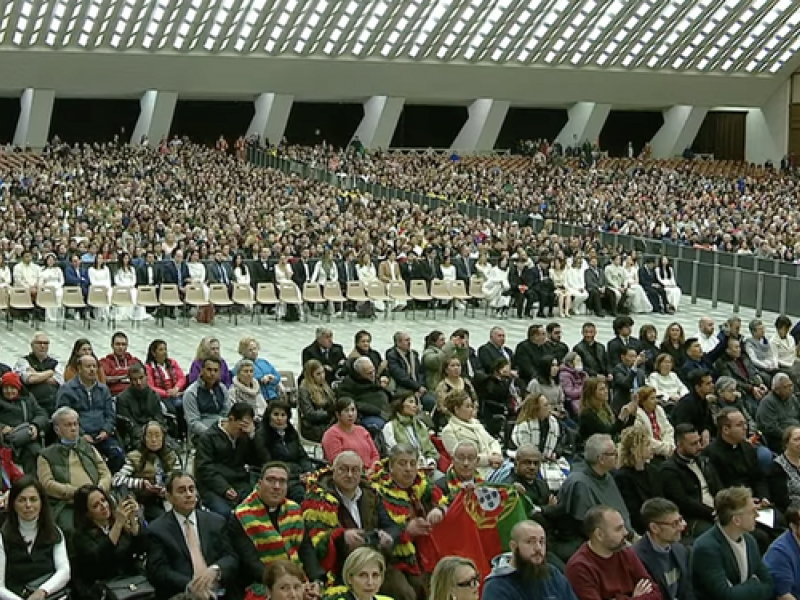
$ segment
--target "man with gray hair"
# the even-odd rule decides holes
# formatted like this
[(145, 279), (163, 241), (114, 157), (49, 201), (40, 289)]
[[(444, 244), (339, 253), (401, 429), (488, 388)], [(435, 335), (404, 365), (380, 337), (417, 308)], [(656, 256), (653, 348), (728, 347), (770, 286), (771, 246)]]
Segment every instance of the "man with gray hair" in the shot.
[(552, 549), (565, 563), (587, 539), (583, 527), (583, 520), (588, 510), (597, 505), (606, 505), (618, 511), (622, 516), (627, 531), (633, 531), (627, 507), (611, 473), (617, 468), (618, 451), (610, 435), (594, 433), (586, 442), (584, 452), (585, 463), (574, 466), (570, 474), (564, 482), (559, 493), (558, 505), (563, 507), (564, 515), (559, 521), (559, 539), (554, 541)]
[(363, 356), (356, 359), (353, 363), (349, 373), (341, 382), (336, 391), (338, 398), (346, 397), (353, 399), (361, 420), (361, 424), (373, 433), (382, 430), (390, 418), (390, 403), (392, 399), (391, 394), (376, 381), (376, 367), (369, 357)]
[(397, 390), (409, 390), (414, 392), (425, 410), (430, 411), (436, 406), (436, 399), (434, 394), (425, 387), (425, 372), (422, 367), (418, 353), (411, 348), (411, 337), (407, 332), (399, 331), (393, 335), (394, 346), (388, 350), (385, 355), (388, 367), (388, 373), (394, 382)]
[(343, 564), (349, 553), (361, 546), (372, 545), (377, 550), (390, 553), (400, 534), (400, 530), (392, 520), (379, 496), (364, 476), (363, 462), (356, 452), (344, 451), (337, 455), (331, 466), (310, 477), (307, 483), (307, 495), (302, 504), (305, 526), (323, 570), (333, 574), (335, 584), (340, 584)]
[(37, 465), (37, 476), (49, 498), (57, 524), (65, 531), (73, 531), (73, 514), (72, 503), (75, 492), (83, 485), (97, 485), (106, 491), (110, 491), (112, 480), (111, 473), (103, 458), (96, 448), (80, 435), (79, 414), (70, 407), (62, 406), (52, 415), (52, 422), (58, 441), (44, 449), (39, 455)]
[(346, 357), (342, 345), (333, 342), (333, 332), (329, 327), (321, 326), (316, 329), (314, 342), (302, 350), (301, 357), (301, 364), (306, 365), (309, 360), (317, 360), (322, 364), (326, 372), (326, 378), (329, 384), (333, 382), (337, 372), (346, 361)]
[(448, 498), (452, 502), (462, 489), (474, 488), (478, 484), (483, 483), (483, 478), (478, 474), (479, 450), (475, 442), (467, 439), (462, 439), (455, 446), (452, 453), (452, 462), (445, 475), (436, 480), (436, 484)]
[(756, 414), (756, 421), (759, 429), (766, 439), (766, 443), (772, 451), (779, 453), (783, 452), (782, 443), (783, 433), (787, 427), (800, 425), (800, 402), (794, 392), (794, 385), (792, 380), (787, 374), (779, 372), (773, 378), (770, 392), (760, 401)]
[(778, 372), (779, 366), (777, 356), (777, 352), (773, 350), (766, 335), (765, 325), (761, 319), (755, 319), (749, 322), (749, 328), (751, 335), (744, 343), (744, 350), (761, 376), (767, 386), (771, 386), (771, 378)]

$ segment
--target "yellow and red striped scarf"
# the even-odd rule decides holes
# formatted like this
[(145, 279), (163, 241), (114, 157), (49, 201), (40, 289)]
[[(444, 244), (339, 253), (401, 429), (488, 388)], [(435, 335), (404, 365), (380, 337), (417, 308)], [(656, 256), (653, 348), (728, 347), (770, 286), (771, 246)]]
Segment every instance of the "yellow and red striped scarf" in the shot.
[(268, 513), (268, 509), (261, 500), (257, 488), (234, 510), (234, 514), (241, 524), (245, 532), (255, 547), (262, 563), (266, 565), (280, 559), (289, 560), (301, 564), (298, 552), (304, 535), (303, 515), (299, 505), (289, 499), (285, 499), (279, 510), (278, 523), (278, 531), (273, 525)]

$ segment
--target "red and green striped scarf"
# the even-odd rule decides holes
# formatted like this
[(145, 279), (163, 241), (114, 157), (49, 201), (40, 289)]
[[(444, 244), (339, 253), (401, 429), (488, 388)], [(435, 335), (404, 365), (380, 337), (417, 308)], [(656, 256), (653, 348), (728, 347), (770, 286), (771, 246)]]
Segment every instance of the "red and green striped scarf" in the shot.
[(245, 532), (255, 547), (262, 563), (266, 565), (280, 559), (289, 560), (301, 564), (298, 552), (304, 535), (303, 515), (299, 505), (287, 498), (280, 507), (278, 521), (278, 531), (273, 525), (268, 513), (268, 509), (261, 500), (256, 489), (234, 510), (234, 514), (241, 524)]
[[(454, 468), (450, 466), (446, 474), (446, 480), (448, 492), (448, 500), (452, 502), (461, 491), (463, 488), (463, 482), (456, 473)], [(484, 483), (484, 480), (476, 471), (473, 482), (477, 485)]]

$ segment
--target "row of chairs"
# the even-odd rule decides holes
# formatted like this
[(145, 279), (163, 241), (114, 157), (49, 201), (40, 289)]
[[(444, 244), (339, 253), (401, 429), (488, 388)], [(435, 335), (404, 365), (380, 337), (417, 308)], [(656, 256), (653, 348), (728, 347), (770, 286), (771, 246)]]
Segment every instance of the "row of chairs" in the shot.
[[(117, 309), (140, 307), (147, 309), (161, 309), (157, 313), (163, 325), (166, 310), (181, 309), (188, 325), (187, 308), (224, 308), (243, 307), (251, 312), (251, 321), (257, 316), (261, 324), (261, 312), (254, 310), (256, 305), (276, 308), (279, 304), (301, 306), (305, 304), (314, 305), (383, 302), (391, 304), (403, 303), (411, 308), (412, 317), (416, 318), (418, 303), (425, 304), (426, 317), (432, 309), (435, 318), (438, 303), (444, 303), (445, 316), (450, 309), (456, 317), (456, 302), (464, 302), (466, 312), (471, 306), (474, 317), (475, 305), (469, 302), (484, 300), (480, 281), (472, 278), (467, 289), (464, 281), (433, 280), (429, 291), (425, 280), (412, 280), (407, 291), (405, 281), (363, 283), (359, 281), (348, 282), (344, 294), (338, 282), (330, 282), (323, 285), (306, 282), (301, 293), (295, 284), (286, 282), (277, 285), (265, 282), (258, 283), (255, 294), (248, 284), (233, 284), (231, 290), (224, 284), (212, 284), (208, 287), (197, 284), (188, 284), (182, 299), (177, 285), (137, 286), (135, 302), (130, 288), (114, 286), (110, 292), (105, 286), (90, 286), (85, 300), (81, 287), (65, 286), (59, 299), (57, 287), (49, 286), (39, 288), (34, 299), (29, 288), (20, 286), (0, 287), (0, 310), (5, 310), (8, 329), (13, 328), (13, 313), (31, 311), (35, 309), (58, 310), (62, 328), (66, 329), (66, 310), (109, 309), (109, 326), (116, 326)], [(238, 323), (238, 311), (231, 310), (228, 317)], [(86, 327), (91, 328), (91, 319), (85, 319)], [(330, 322), (332, 311), (325, 311)], [(35, 319), (31, 319), (31, 326), (35, 328)], [(391, 310), (384, 312), (387, 319)], [(276, 320), (280, 315), (275, 310)]]

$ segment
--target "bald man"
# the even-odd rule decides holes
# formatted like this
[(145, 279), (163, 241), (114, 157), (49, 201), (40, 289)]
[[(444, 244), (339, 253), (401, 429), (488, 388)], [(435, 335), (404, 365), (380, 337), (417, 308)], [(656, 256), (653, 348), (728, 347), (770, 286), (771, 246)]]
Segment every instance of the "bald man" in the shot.
[(544, 598), (555, 600), (578, 600), (567, 580), (560, 571), (546, 562), (546, 533), (542, 526), (534, 521), (526, 520), (516, 524), (512, 530), (510, 543), (511, 559), (509, 563), (498, 565), (487, 578), (482, 596), (483, 600), (537, 600)]

